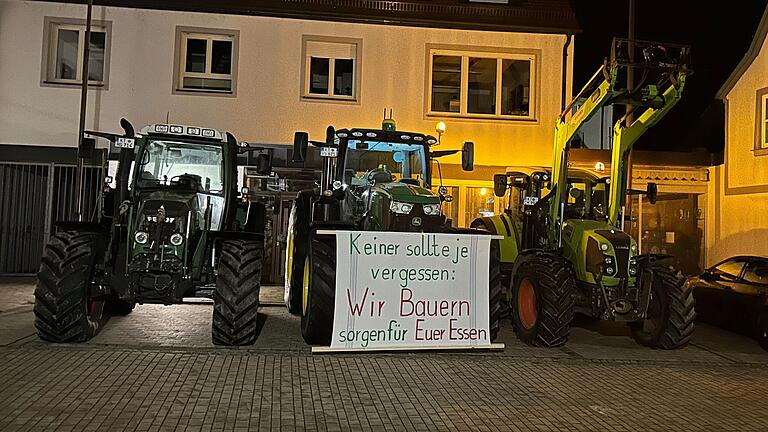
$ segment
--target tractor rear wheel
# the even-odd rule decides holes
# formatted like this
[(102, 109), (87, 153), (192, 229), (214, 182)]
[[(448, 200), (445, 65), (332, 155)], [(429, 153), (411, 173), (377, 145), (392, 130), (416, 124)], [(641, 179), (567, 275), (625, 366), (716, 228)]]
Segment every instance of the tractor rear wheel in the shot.
[(569, 263), (562, 259), (550, 256), (532, 256), (524, 259), (513, 276), (512, 305), (513, 310), (512, 317), (515, 331), (519, 339), (530, 345), (542, 347), (556, 347), (564, 345), (568, 339), (573, 318), (575, 284)]
[(257, 335), (257, 323), (263, 250), (263, 241), (235, 240), (226, 240), (221, 243), (217, 280), (213, 297), (214, 303), (212, 326), (212, 340), (215, 345), (249, 345), (255, 342)]
[(651, 296), (646, 319), (629, 324), (633, 337), (639, 344), (653, 348), (668, 349), (678, 348), (686, 344), (692, 336), (695, 326), (695, 302), (691, 287), (672, 270), (659, 266), (654, 266), (653, 271), (654, 277), (651, 287)]
[(300, 191), (292, 206), (289, 218), (288, 232), (286, 250), (286, 267), (284, 301), (290, 313), (299, 315), (302, 311), (302, 294), (304, 267), (307, 256), (310, 219), (311, 201), (311, 191)]
[(499, 332), (502, 307), (502, 300), (504, 293), (502, 285), (502, 276), (500, 264), (498, 241), (491, 240), (489, 271), (489, 323), (490, 341), (494, 341), (497, 337)]
[(63, 231), (52, 236), (44, 251), (38, 274), (38, 281), (35, 291), (35, 303), (34, 307), (35, 325), (39, 337), (44, 340), (57, 343), (84, 342), (96, 335), (103, 322), (103, 313), (105, 302), (104, 296), (91, 296), (91, 285), (96, 259), (103, 254), (99, 235), (91, 232)]
[(333, 324), (335, 303), (336, 240), (334, 236), (326, 236), (320, 237), (312, 236), (309, 255), (305, 261), (304, 271), (302, 316), (301, 321), (302, 335), (307, 344), (330, 345)]

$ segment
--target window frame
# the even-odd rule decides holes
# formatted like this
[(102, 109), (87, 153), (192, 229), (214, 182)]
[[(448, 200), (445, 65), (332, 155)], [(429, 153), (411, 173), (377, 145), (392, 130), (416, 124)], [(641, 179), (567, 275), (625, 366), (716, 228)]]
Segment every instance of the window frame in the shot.
[(757, 89), (756, 96), (755, 129), (755, 142), (753, 151), (754, 151), (755, 156), (761, 156), (768, 155), (768, 129), (768, 106), (768, 87)]
[[(498, 48), (442, 46), (436, 45), (428, 45), (426, 52), (425, 109), (425, 118), (455, 118), (462, 119), (531, 122), (538, 122), (538, 102), (540, 95), (539, 79), (540, 69), (539, 60), (541, 56), (540, 50), (513, 49), (509, 50)], [(435, 55), (461, 57), (460, 100), (460, 108), (458, 113), (451, 112), (435, 111), (432, 108), (432, 99), (433, 59)], [(496, 85), (495, 114), (468, 113), (469, 79), (469, 58), (485, 58), (496, 59)], [(530, 61), (529, 112), (528, 116), (501, 114), (502, 104), (502, 90), (503, 60)]]
[[(237, 93), (239, 57), (239, 30), (203, 28), (196, 27), (176, 26), (174, 61), (173, 95), (190, 95), (236, 97)], [(206, 72), (186, 72), (187, 41), (189, 38), (206, 40)], [(231, 74), (218, 74), (210, 72), (212, 65), (212, 53), (213, 41), (232, 41), (232, 52), (230, 68)], [(232, 82), (229, 91), (223, 91), (211, 89), (200, 89), (184, 88), (184, 77), (189, 78), (211, 79), (224, 80), (228, 79)]]
[[(82, 64), (84, 60), (84, 48), (86, 24), (85, 20), (73, 18), (45, 16), (44, 20), (43, 39), (43, 48), (40, 81), (40, 85), (44, 87), (77, 88), (82, 87)], [(57, 56), (59, 29), (78, 30), (78, 51), (76, 69), (76, 79), (66, 79), (56, 78), (55, 67)], [(102, 81), (88, 80), (88, 87), (97, 90), (108, 90), (109, 84), (110, 59), (112, 35), (112, 21), (91, 20), (91, 31), (105, 32), (105, 40)]]
[[(361, 99), (362, 53), (362, 39), (358, 38), (350, 38), (316, 35), (306, 35), (302, 35), (301, 48), (301, 77), (300, 100), (311, 102), (322, 102), (359, 104)], [(329, 58), (328, 90), (327, 94), (310, 93), (311, 77), (311, 70), (310, 65), (312, 56), (308, 55), (307, 46), (309, 42), (344, 44), (354, 46), (355, 58), (353, 59), (352, 96), (334, 94), (335, 83), (334, 74), (336, 57), (315, 57), (317, 58)]]

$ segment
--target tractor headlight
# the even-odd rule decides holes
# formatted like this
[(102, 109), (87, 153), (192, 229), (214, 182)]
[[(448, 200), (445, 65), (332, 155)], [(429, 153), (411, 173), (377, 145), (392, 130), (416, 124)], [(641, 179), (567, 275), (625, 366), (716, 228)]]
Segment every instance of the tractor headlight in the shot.
[(409, 214), (413, 207), (413, 204), (409, 203), (405, 203), (394, 201), (391, 202), (390, 209), (391, 211), (398, 214)]
[(610, 256), (605, 256), (604, 260), (606, 264), (610, 265), (613, 264), (613, 258)]
[(637, 269), (634, 267), (629, 267), (629, 269), (628, 271), (631, 276), (635, 276), (637, 272)]
[(425, 215), (439, 215), (441, 212), (440, 204), (424, 204), (423, 207), (423, 211)]
[(606, 272), (609, 276), (614, 274), (615, 271), (613, 267), (610, 266), (605, 269)]
[(604, 243), (603, 243), (601, 244), (600, 245), (600, 249), (603, 251), (607, 251), (609, 247), (608, 248), (608, 244)]
[(137, 231), (134, 236), (135, 243), (142, 244), (142, 245), (147, 243), (148, 239), (148, 233), (143, 231)]
[(184, 237), (179, 233), (175, 233), (171, 235), (170, 239), (170, 243), (174, 246), (179, 246), (183, 243), (184, 239)]

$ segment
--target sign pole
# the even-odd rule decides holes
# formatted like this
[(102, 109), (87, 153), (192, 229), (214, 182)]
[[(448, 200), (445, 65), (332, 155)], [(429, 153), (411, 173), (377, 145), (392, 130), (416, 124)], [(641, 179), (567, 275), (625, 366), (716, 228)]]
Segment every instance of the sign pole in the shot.
[(87, 101), (89, 65), (90, 43), (93, 0), (88, 0), (87, 5), (87, 12), (84, 42), (84, 50), (81, 77), (82, 81), (81, 86), (81, 92), (78, 137), (77, 172), (75, 182), (75, 199), (76, 219), (83, 222), (83, 183), (84, 171), (85, 147), (83, 140), (85, 129)]

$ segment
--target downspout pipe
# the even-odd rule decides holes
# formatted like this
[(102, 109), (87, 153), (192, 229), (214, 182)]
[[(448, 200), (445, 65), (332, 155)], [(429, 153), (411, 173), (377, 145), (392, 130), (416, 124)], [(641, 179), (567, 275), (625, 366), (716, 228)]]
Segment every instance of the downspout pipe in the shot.
[(568, 73), (567, 66), (568, 50), (572, 40), (572, 34), (568, 33), (566, 36), (566, 40), (563, 47), (563, 51), (562, 55), (563, 59), (562, 74), (562, 84), (561, 107), (560, 112), (564, 111), (567, 101), (567, 79)]

